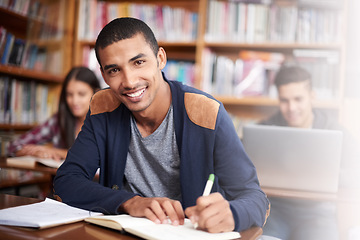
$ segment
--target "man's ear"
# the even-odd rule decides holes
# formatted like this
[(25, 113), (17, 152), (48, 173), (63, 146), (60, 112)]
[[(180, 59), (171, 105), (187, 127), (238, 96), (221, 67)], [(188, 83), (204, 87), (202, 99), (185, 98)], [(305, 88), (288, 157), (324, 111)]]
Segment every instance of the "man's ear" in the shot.
[(159, 66), (160, 69), (162, 70), (165, 66), (167, 62), (166, 52), (165, 52), (164, 48), (160, 47), (159, 48), (159, 52), (158, 50), (157, 58)]

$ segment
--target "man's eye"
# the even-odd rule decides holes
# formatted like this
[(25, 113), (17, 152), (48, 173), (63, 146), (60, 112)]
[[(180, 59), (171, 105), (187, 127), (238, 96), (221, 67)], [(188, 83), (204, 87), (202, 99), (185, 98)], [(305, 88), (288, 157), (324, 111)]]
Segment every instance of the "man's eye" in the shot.
[(142, 60), (137, 60), (136, 62), (135, 60), (135, 65), (138, 66), (144, 63), (144, 61)]
[(116, 68), (115, 68), (110, 70), (107, 72), (110, 74), (112, 74), (116, 73), (120, 70)]

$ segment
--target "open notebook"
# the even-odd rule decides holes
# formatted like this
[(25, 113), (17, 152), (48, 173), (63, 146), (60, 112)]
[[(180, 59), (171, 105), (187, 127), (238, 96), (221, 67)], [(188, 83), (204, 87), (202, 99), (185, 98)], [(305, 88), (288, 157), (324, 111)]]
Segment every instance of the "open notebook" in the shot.
[(198, 239), (215, 240), (236, 239), (240, 238), (240, 233), (238, 232), (213, 233), (209, 233), (204, 231), (195, 229), (193, 225), (189, 219), (185, 219), (185, 224), (178, 226), (174, 226), (170, 224), (156, 224), (150, 220), (145, 218), (141, 218), (133, 217), (124, 213), (123, 215), (111, 215), (91, 217), (86, 218), (85, 221), (102, 226), (130, 233), (145, 239), (154, 240), (200, 240)]

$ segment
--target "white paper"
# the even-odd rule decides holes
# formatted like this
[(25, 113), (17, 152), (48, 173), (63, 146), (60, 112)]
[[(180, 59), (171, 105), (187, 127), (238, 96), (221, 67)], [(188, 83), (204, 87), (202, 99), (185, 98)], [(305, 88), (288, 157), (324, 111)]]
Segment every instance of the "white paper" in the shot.
[(43, 202), (26, 205), (4, 209), (0, 210), (0, 224), (5, 225), (28, 227), (43, 228), (64, 224), (83, 220), (85, 218), (91, 216), (97, 216), (102, 215), (102, 213), (90, 212), (90, 211), (72, 207), (66, 204), (47, 198)]

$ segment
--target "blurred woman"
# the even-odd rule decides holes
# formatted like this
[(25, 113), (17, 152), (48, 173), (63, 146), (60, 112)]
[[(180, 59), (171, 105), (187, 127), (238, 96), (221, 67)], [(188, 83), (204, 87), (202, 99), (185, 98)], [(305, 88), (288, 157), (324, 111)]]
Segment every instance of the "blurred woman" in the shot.
[(65, 159), (68, 150), (74, 142), (82, 126), (89, 108), (89, 103), (92, 96), (96, 91), (100, 89), (100, 84), (95, 74), (89, 69), (85, 67), (73, 67), (64, 80), (60, 97), (58, 112), (46, 121), (21, 136), (10, 143), (8, 147), (8, 152), (9, 156), (20, 156), (29, 155), (42, 158)]

